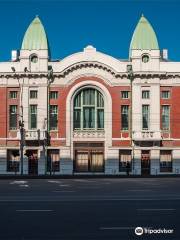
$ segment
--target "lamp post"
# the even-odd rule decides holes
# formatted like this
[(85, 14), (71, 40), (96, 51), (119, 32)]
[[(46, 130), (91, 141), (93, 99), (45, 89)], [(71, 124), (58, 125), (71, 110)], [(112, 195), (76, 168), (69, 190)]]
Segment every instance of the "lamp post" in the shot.
[(134, 146), (132, 138), (133, 136), (133, 131), (132, 133), (133, 126), (132, 128), (133, 120), (133, 114), (132, 110), (133, 104), (133, 98), (132, 100), (133, 95), (133, 91), (132, 87), (133, 85), (134, 75), (133, 71), (132, 64), (128, 64), (127, 67), (127, 72), (129, 81), (130, 79), (131, 88), (131, 92), (130, 96), (131, 95), (130, 99), (131, 109), (130, 114), (131, 112), (130, 116), (131, 114), (130, 119), (130, 136), (131, 140), (132, 152), (132, 168), (134, 171)]
[[(22, 99), (22, 89), (19, 79), (19, 77), (17, 77), (19, 85), (20, 91), (20, 105), (21, 113), (17, 115), (20, 117), (19, 123), (18, 121), (19, 125), (20, 133), (20, 157), (21, 169), (20, 173), (21, 171), (21, 175), (23, 175), (23, 157), (24, 143), (25, 139), (24, 130), (23, 112)], [(14, 74), (14, 76), (18, 76), (16, 75), (16, 71), (15, 67), (12, 66), (11, 69)], [(24, 78), (23, 81), (24, 83)]]
[[(47, 119), (46, 117), (47, 121), (46, 124), (47, 128), (45, 136), (46, 140), (45, 141), (45, 174), (47, 174), (47, 162), (48, 158), (47, 153), (47, 148), (49, 144), (49, 92), (50, 84), (54, 81), (53, 70), (52, 66), (48, 66), (47, 82)], [(51, 172), (51, 166), (52, 162), (50, 165), (50, 174)]]

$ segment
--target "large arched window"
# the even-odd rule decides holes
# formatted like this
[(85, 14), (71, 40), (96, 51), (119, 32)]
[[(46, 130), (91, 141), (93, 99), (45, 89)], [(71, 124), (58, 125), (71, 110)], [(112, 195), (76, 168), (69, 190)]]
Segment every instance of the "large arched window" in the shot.
[(100, 129), (104, 129), (104, 100), (102, 95), (98, 90), (90, 88), (86, 88), (82, 90), (75, 96), (74, 103), (74, 129), (81, 130), (92, 129), (96, 130)]

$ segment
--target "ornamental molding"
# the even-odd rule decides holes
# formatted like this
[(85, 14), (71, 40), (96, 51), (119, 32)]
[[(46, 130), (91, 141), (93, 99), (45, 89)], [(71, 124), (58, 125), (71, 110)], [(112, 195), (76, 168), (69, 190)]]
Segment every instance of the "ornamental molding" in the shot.
[(105, 136), (105, 131), (91, 131), (89, 130), (85, 131), (87, 130), (79, 131), (81, 130), (77, 131), (79, 130), (75, 131), (77, 130), (73, 131), (73, 137), (74, 139), (78, 138), (82, 138), (80, 139), (85, 138), (104, 138)]

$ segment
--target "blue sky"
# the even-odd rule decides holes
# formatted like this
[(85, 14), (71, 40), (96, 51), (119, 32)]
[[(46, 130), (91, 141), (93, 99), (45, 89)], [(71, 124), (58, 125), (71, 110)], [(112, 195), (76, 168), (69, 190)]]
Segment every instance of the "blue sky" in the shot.
[(0, 61), (10, 60), (11, 49), (20, 49), (24, 33), (32, 20), (37, 14), (41, 18), (47, 33), (50, 45), (52, 57), (54, 59), (61, 59), (73, 53), (80, 51), (89, 44), (94, 46), (97, 50), (108, 54), (120, 59), (127, 59), (130, 42), (135, 27), (142, 13), (151, 23), (157, 35), (159, 43), (161, 49), (167, 48), (169, 52), (169, 57), (171, 60), (180, 61), (180, 1), (166, 0), (146, 0), (142, 1), (136, 0), (93, 0), (89, 1), (65, 0), (18, 0), (0, 0), (0, 28), (1, 32), (0, 45)]

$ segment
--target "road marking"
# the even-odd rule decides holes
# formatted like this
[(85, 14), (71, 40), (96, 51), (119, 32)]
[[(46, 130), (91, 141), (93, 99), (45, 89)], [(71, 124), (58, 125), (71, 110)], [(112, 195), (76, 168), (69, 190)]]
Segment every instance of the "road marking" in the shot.
[(66, 184), (61, 184), (58, 186), (63, 187), (70, 187), (70, 185)]
[(177, 209), (136, 209), (139, 211), (175, 211)]
[(131, 189), (129, 190), (126, 191), (152, 191), (154, 190), (146, 189)]
[(29, 187), (29, 185), (18, 185), (21, 187)]
[(26, 181), (12, 181), (14, 182), (10, 182), (10, 184), (24, 184), (28, 182)]
[(64, 190), (65, 191), (61, 190), (63, 191), (59, 190), (54, 190), (56, 191), (52, 191), (55, 192), (65, 193), (70, 192), (76, 192), (74, 191), (70, 191), (66, 190), (68, 191)]
[(61, 183), (63, 181), (50, 180), (47, 181), (50, 183)]
[(51, 212), (54, 210), (48, 210), (44, 209), (46, 210), (40, 209), (20, 209), (15, 211), (20, 212)]

